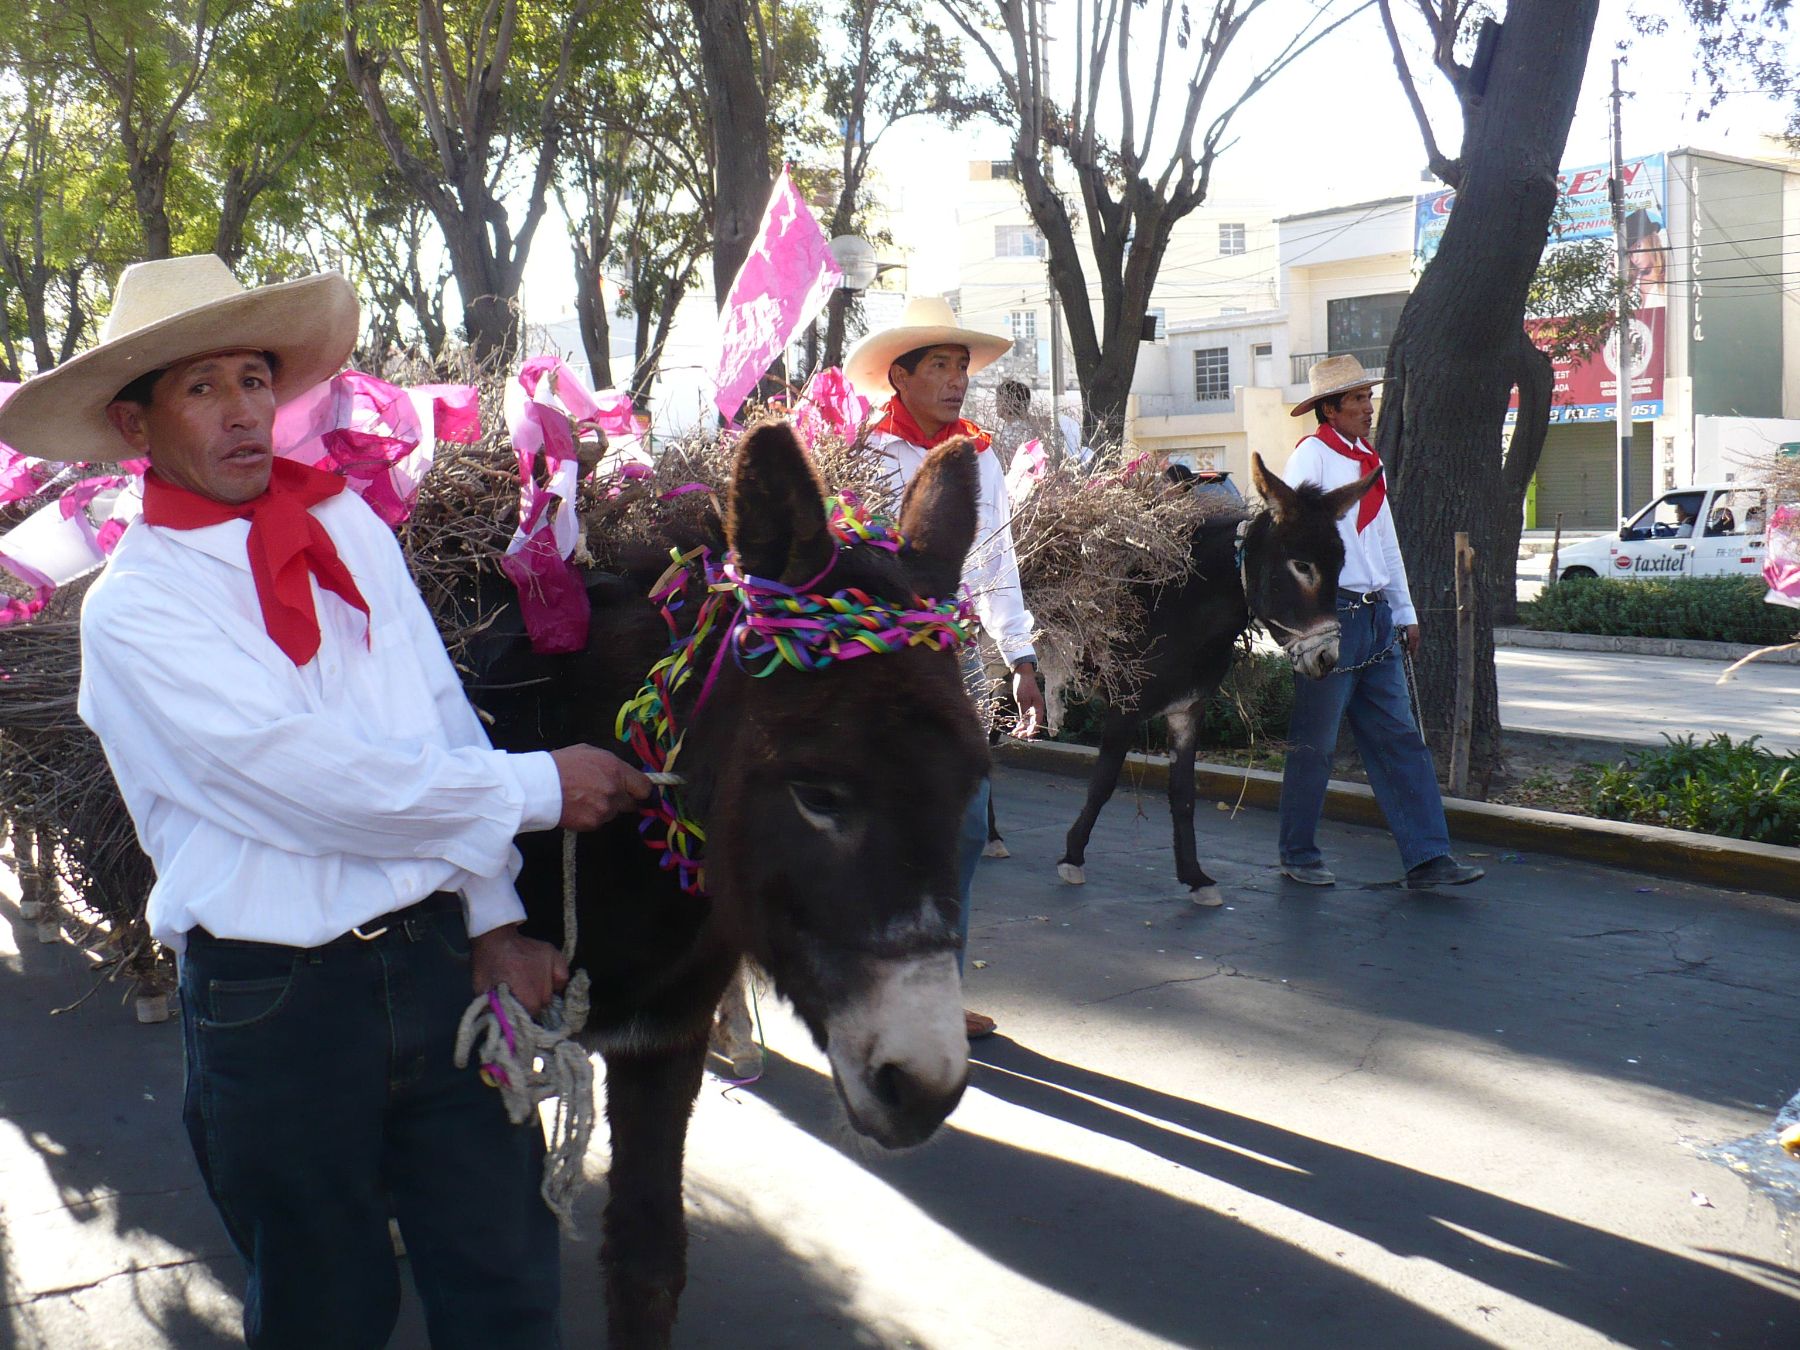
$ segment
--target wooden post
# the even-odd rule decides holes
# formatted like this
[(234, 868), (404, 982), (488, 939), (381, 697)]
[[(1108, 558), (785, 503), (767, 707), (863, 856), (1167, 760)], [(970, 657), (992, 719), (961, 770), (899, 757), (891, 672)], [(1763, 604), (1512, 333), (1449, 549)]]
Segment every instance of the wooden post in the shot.
[(1449, 791), (1456, 798), (1467, 794), (1472, 732), (1474, 667), (1474, 553), (1465, 530), (1455, 534), (1456, 565), (1455, 573), (1456, 623), (1456, 686), (1450, 750)]
[(1555, 529), (1546, 585), (1553, 585), (1558, 581), (1560, 569), (1559, 559), (1560, 549), (1560, 537), (1564, 513), (1559, 511), (1556, 516)]

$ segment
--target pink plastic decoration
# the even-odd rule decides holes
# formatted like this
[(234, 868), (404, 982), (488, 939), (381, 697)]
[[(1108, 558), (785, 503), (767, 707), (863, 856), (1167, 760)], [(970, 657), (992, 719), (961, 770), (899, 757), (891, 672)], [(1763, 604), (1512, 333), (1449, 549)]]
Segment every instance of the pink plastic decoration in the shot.
[(871, 412), (870, 402), (855, 391), (840, 368), (832, 367), (820, 371), (810, 380), (793, 411), (793, 420), (803, 443), (811, 450), (820, 432), (828, 432), (847, 442), (854, 441)]
[(1766, 540), (1766, 557), (1763, 573), (1770, 589), (1766, 598), (1769, 603), (1800, 607), (1800, 506), (1790, 505), (1777, 506), (1771, 515)]
[(732, 418), (795, 333), (816, 316), (844, 275), (830, 254), (827, 238), (784, 167), (764, 214), (756, 241), (733, 283), (721, 314), (721, 346), (712, 376), (717, 389), (715, 403), (722, 417)]
[(1040, 439), (1034, 438), (1020, 445), (1015, 452), (1007, 476), (1008, 494), (1015, 506), (1027, 498), (1047, 471), (1047, 457)]

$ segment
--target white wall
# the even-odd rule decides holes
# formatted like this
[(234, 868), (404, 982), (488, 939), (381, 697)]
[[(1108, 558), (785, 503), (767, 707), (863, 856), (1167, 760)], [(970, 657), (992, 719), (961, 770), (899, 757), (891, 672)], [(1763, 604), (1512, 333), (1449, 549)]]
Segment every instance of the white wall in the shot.
[(1755, 480), (1763, 477), (1769, 462), (1783, 443), (1800, 443), (1800, 420), (1780, 419), (1760, 419), (1702, 416), (1695, 419), (1695, 454), (1693, 483), (1706, 483), (1737, 480)]

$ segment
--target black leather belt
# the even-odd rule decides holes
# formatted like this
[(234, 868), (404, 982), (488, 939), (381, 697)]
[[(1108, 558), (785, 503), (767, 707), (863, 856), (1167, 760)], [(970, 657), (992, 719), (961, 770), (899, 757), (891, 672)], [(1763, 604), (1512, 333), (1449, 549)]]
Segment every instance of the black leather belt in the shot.
[(1340, 591), (1337, 597), (1338, 606), (1344, 608), (1356, 608), (1374, 604), (1380, 602), (1384, 599), (1382, 592), (1377, 591), (1361, 593), (1347, 592)]
[[(438, 891), (411, 905), (359, 924), (347, 932), (311, 950), (321, 950), (360, 945), (385, 939), (415, 941), (424, 935), (430, 923), (444, 914), (453, 911), (460, 915), (462, 910), (460, 897), (456, 893)], [(284, 947), (288, 945), (217, 937), (204, 927), (196, 926), (188, 932), (188, 941), (240, 947)]]

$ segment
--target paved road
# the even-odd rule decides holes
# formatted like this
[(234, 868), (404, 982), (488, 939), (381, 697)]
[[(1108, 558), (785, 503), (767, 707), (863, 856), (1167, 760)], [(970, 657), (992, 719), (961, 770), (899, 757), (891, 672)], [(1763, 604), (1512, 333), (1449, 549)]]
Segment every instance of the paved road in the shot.
[(1728, 662), (1678, 658), (1502, 647), (1496, 653), (1502, 724), (1509, 728), (1659, 743), (1664, 735), (1729, 733), (1735, 741), (1760, 734), (1767, 749), (1800, 750), (1800, 666), (1757, 662), (1743, 669), (1724, 687), (1716, 683)]
[[(939, 1350), (1199, 1346), (1792, 1346), (1800, 1343), (1800, 1287), (1783, 1208), (1700, 1150), (1762, 1130), (1800, 1077), (1800, 907), (1534, 857), (1487, 858), (1491, 881), (1435, 899), (1393, 889), (1398, 863), (1384, 835), (1327, 826), (1326, 846), (1345, 883), (1323, 894), (1286, 887), (1267, 868), (1275, 825), (1267, 814), (1205, 811), (1203, 844), (1230, 896), (1225, 909), (1198, 912), (1174, 894), (1160, 806), (1123, 796), (1100, 822), (1085, 889), (1059, 886), (1051, 865), (1080, 790), (1074, 782), (1007, 769), (996, 794), (1016, 857), (982, 864), (969, 1002), (998, 1016), (1003, 1034), (982, 1046), (968, 1096), (938, 1141), (904, 1157), (875, 1156), (846, 1137), (820, 1056), (789, 1017), (765, 1003), (771, 1071), (747, 1091), (708, 1084), (695, 1113), (688, 1178), (694, 1254), (678, 1344), (689, 1347), (935, 1347)], [(175, 1026), (137, 1027), (109, 992), (52, 1019), (86, 984), (69, 949), (39, 947), (0, 896), (0, 1343), (34, 1347), (207, 1347), (230, 1343), (240, 1279), (199, 1187), (177, 1122), (180, 1055)], [(569, 1344), (600, 1344), (592, 1238), (567, 1245)], [(395, 1344), (424, 1344), (411, 1307)]]

